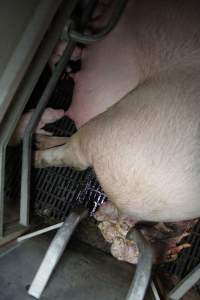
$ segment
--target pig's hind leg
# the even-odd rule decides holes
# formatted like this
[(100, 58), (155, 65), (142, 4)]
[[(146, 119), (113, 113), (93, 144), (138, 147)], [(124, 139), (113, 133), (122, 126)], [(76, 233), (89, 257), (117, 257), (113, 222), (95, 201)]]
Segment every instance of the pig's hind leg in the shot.
[(37, 149), (41, 150), (48, 149), (50, 148), (59, 146), (65, 144), (69, 138), (65, 137), (49, 136), (41, 134), (36, 134), (34, 143)]
[(56, 147), (45, 150), (39, 150), (35, 152), (35, 167), (37, 168), (56, 167), (72, 167), (79, 170), (83, 170), (89, 167), (90, 166), (88, 161), (84, 154), (81, 150), (79, 141), (76, 135), (76, 133), (74, 136), (69, 138), (65, 138), (65, 144), (61, 146)]

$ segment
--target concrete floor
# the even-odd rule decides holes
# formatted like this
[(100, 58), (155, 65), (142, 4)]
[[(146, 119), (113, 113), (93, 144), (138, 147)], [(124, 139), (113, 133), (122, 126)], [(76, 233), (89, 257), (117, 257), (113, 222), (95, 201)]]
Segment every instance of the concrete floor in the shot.
[[(75, 300), (121, 300), (125, 299), (134, 274), (134, 266), (129, 264), (120, 262), (109, 255), (74, 238), (68, 246), (45, 290), (40, 300), (68, 300), (66, 299)], [(0, 300), (29, 300), (34, 299), (26, 293), (41, 262), (53, 236), (54, 235), (50, 234), (31, 239), (20, 244), (15, 244), (11, 246), (5, 246), (0, 249)], [(196, 290), (192, 289), (183, 298), (183, 300), (198, 300), (200, 297)], [(148, 293), (144, 300), (152, 299), (151, 293)]]
[[(68, 299), (73, 300), (98, 300), (102, 299), (111, 300), (118, 300), (125, 299), (128, 290), (134, 273), (133, 266), (125, 263), (121, 263), (109, 255), (74, 239), (68, 246), (47, 287), (40, 300), (64, 300)], [(45, 235), (40, 237), (29, 240), (21, 244), (10, 252), (5, 253), (1, 249), (0, 258), (0, 300), (28, 300), (33, 298), (27, 295), (27, 289), (31, 282), (38, 268), (52, 237)]]
[(198, 292), (194, 289), (190, 290), (182, 299), (183, 300), (200, 300), (200, 296)]

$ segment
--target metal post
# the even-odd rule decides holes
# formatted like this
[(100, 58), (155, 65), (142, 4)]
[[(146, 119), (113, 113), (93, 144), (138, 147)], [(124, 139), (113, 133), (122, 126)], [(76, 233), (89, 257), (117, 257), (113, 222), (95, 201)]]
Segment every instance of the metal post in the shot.
[(152, 249), (149, 244), (144, 238), (140, 232), (133, 228), (129, 231), (127, 235), (127, 239), (132, 240), (135, 242), (138, 248), (139, 252), (139, 259), (134, 277), (129, 290), (126, 300), (143, 300), (150, 280), (151, 272), (153, 261), (153, 253)]
[(49, 279), (54, 269), (63, 253), (70, 238), (75, 229), (81, 220), (85, 218), (88, 214), (88, 211), (85, 209), (78, 209), (71, 212), (60, 229), (57, 232), (49, 247), (41, 264), (28, 291), (29, 295), (39, 299), (46, 286)]
[[(21, 189), (20, 212), (20, 224), (25, 225), (23, 226), (28, 226), (29, 222), (29, 213), (30, 191), (30, 181), (31, 159), (32, 135), (37, 124), (47, 104), (52, 93), (55, 88), (61, 74), (63, 70), (67, 64), (71, 56), (73, 50), (75, 46), (75, 42), (69, 41), (63, 56), (60, 61), (55, 70), (37, 106), (25, 131), (23, 142), (22, 159), (22, 166)], [(77, 0), (75, 1), (70, 1), (68, 5), (68, 10), (66, 7), (66, 22), (70, 16), (75, 6), (76, 6)]]
[(3, 235), (4, 227), (4, 192), (5, 174), (5, 147), (0, 147), (0, 237), (4, 236)]
[(13, 53), (1, 77), (0, 84), (0, 123), (3, 119), (23, 78), (44, 36), (55, 14), (61, 3), (61, 0), (53, 1), (55, 0), (47, 0), (45, 1), (38, 1), (33, 15), (31, 19)]
[(4, 119), (1, 125), (0, 134), (0, 237), (3, 236), (3, 227), (4, 205), (4, 196), (5, 166), (6, 152), (6, 148), (18, 122), (26, 104), (34, 88), (43, 69), (49, 58), (57, 40), (58, 40), (60, 33), (66, 22), (66, 17), (68, 14), (67, 10), (68, 6), (66, 2), (62, 9), (58, 19), (55, 20), (52, 25), (53, 25), (51, 32), (47, 33), (46, 37), (31, 65), (31, 67), (29, 71), (24, 79), (23, 84), (18, 93), (17, 93), (9, 111), (7, 118)]

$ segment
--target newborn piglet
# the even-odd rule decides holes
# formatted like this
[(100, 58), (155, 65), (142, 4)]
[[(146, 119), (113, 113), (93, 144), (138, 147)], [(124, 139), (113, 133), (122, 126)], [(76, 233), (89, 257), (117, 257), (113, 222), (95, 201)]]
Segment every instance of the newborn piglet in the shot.
[(111, 254), (119, 260), (125, 261), (134, 264), (138, 262), (139, 253), (136, 244), (132, 241), (127, 240), (126, 236), (129, 230), (134, 227), (141, 231), (144, 236), (150, 243), (154, 249), (155, 257), (154, 263), (158, 263), (169, 262), (177, 259), (179, 254), (182, 250), (192, 246), (186, 242), (181, 243), (183, 239), (191, 233), (193, 227), (196, 223), (197, 219), (188, 221), (164, 223), (155, 223), (139, 222), (132, 220), (126, 216), (121, 214), (115, 206), (109, 201), (103, 203), (93, 216), (98, 222), (98, 227), (106, 241), (111, 244), (111, 249), (110, 247)]

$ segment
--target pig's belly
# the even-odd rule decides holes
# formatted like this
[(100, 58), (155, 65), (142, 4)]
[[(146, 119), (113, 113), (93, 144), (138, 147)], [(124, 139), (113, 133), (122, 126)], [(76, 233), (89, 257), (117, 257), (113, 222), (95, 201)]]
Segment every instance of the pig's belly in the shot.
[(129, 10), (126, 10), (119, 23), (113, 31), (105, 38), (101, 41), (89, 46), (83, 50), (82, 57), (82, 70), (75, 75), (75, 87), (72, 104), (67, 113), (70, 118), (74, 120), (77, 127), (80, 127), (94, 117), (103, 112), (109, 107), (120, 100), (121, 98), (138, 85), (140, 77), (139, 72), (139, 67), (137, 63), (136, 55), (134, 55), (135, 49), (131, 23), (132, 21)]

